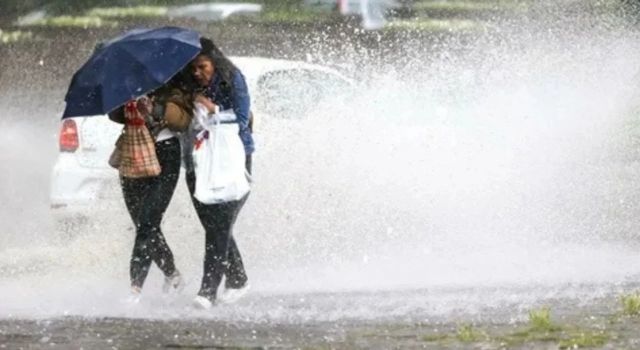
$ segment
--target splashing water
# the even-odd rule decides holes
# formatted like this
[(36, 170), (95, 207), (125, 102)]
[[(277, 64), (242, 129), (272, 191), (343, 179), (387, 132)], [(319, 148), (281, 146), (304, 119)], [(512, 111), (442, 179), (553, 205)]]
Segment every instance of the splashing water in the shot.
[[(615, 286), (640, 279), (635, 221), (639, 164), (633, 148), (634, 135), (628, 127), (636, 96), (636, 58), (640, 52), (636, 33), (622, 25), (594, 27), (577, 19), (571, 23), (531, 24), (525, 28), (504, 24), (473, 43), (445, 42), (427, 48), (411, 42), (400, 64), (362, 63), (363, 56), (351, 57), (362, 78), (355, 91), (319, 102), (308, 115), (291, 118), (265, 117), (256, 136), (261, 150), (255, 155), (255, 188), (235, 231), (257, 297), (235, 309), (224, 309), (214, 317), (262, 319), (302, 318), (379, 317), (395, 310), (401, 314), (442, 312), (461, 307), (455, 302), (478, 294), (463, 292), (459, 299), (441, 290), (538, 287), (567, 292), (566, 286), (587, 285)], [(17, 172), (2, 175), (4, 232), (0, 257), (0, 314), (30, 316), (70, 314), (166, 317), (194, 315), (184, 310), (185, 300), (168, 303), (155, 297), (161, 280), (158, 270), (149, 275), (149, 304), (137, 312), (117, 303), (126, 292), (128, 257), (133, 239), (124, 206), (96, 212), (96, 222), (61, 245), (49, 226), (42, 185), (54, 154), (40, 151), (48, 147), (45, 142), (27, 142), (31, 129), (16, 127), (2, 137), (2, 154)], [(204, 238), (181, 181), (163, 226), (179, 267), (189, 280), (187, 293), (194, 293), (199, 282)], [(337, 302), (330, 297), (319, 297), (312, 292), (343, 293), (356, 291), (371, 293), (374, 301), (347, 296), (335, 298), (359, 307), (336, 315)], [(507, 293), (469, 299), (466, 306), (497, 305)], [(582, 298), (600, 296), (602, 289), (587, 294), (584, 289), (569, 289), (571, 295)], [(397, 310), (397, 300), (382, 291), (397, 292), (404, 306)], [(528, 291), (519, 291), (520, 301), (534, 299)], [(423, 311), (425, 300), (438, 305)], [(323, 48), (325, 56), (340, 56)]]

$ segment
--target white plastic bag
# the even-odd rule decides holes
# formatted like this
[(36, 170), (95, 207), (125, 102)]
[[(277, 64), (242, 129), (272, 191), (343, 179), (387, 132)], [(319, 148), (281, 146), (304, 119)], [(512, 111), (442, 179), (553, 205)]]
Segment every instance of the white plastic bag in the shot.
[(239, 129), (234, 112), (230, 110), (209, 115), (203, 106), (197, 104), (195, 114), (197, 122), (201, 125), (202, 129), (197, 135), (194, 145), (193, 153), (196, 181), (194, 197), (204, 204), (212, 204), (239, 200), (250, 191), (249, 177), (245, 167), (245, 154), (244, 147), (238, 133)]

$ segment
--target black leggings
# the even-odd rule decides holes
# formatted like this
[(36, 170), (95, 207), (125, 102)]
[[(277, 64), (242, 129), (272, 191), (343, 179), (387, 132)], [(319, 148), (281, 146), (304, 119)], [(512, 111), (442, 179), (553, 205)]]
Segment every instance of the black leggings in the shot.
[[(225, 288), (241, 288), (246, 284), (248, 279), (238, 247), (233, 235), (233, 227), (238, 215), (249, 195), (245, 195), (241, 200), (209, 205), (199, 202), (193, 195), (195, 188), (195, 172), (188, 172), (186, 176), (187, 183), (196, 212), (205, 230), (205, 248), (204, 271), (200, 290), (198, 294), (209, 299), (214, 300), (223, 275), (226, 275)], [(246, 164), (249, 171), (251, 166), (251, 156), (247, 156)]]
[(161, 174), (155, 177), (140, 178), (138, 179), (121, 177), (121, 184), (127, 208), (136, 228), (136, 237), (133, 249), (130, 266), (130, 276), (132, 286), (142, 288), (153, 260), (167, 277), (171, 275), (176, 271), (173, 255), (160, 228), (161, 221), (173, 195), (179, 176), (181, 157), (180, 143), (177, 137), (171, 139), (155, 143), (156, 151), (161, 168)]

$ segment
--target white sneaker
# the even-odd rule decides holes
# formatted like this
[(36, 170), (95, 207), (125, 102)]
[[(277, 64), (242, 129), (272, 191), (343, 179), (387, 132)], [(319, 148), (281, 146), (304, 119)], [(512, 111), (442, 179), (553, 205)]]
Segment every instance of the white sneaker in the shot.
[(225, 289), (221, 296), (219, 298), (219, 303), (224, 304), (230, 304), (236, 302), (247, 294), (250, 289), (249, 283), (247, 283), (242, 287), (237, 289), (233, 288)]
[(141, 296), (141, 289), (138, 287), (132, 287), (130, 293), (130, 295), (126, 298), (125, 302), (129, 304), (137, 304), (140, 302)]
[(165, 280), (162, 289), (165, 294), (174, 291), (179, 293), (183, 290), (185, 286), (184, 281), (179, 271), (177, 269), (172, 275), (167, 277), (165, 275)]
[(201, 296), (196, 296), (193, 301), (194, 306), (198, 308), (206, 310), (210, 309), (213, 305), (213, 304), (208, 298)]

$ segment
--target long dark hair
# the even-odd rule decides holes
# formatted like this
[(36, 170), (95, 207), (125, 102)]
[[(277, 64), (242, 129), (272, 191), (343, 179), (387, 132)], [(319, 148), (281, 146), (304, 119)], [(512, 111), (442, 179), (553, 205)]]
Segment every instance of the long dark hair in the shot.
[(188, 93), (192, 94), (196, 91), (198, 87), (196, 82), (191, 73), (191, 68), (187, 65), (167, 82), (166, 85), (172, 88), (177, 88), (184, 92), (184, 93)]
[(239, 70), (209, 38), (202, 37), (200, 41), (202, 48), (200, 54), (206, 56), (214, 65), (216, 71), (221, 77), (221, 88), (233, 88), (233, 74)]
[[(181, 106), (188, 112), (192, 111), (194, 107), (193, 103), (198, 86), (192, 76), (189, 67), (187, 66), (177, 73), (164, 84), (150, 93), (149, 95), (156, 97), (158, 102), (163, 106), (170, 98), (175, 100), (170, 102), (176, 103), (175, 98), (179, 101)], [(176, 90), (180, 90), (178, 94), (176, 94)]]

